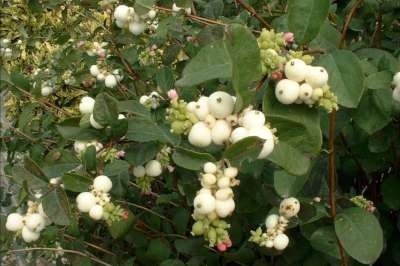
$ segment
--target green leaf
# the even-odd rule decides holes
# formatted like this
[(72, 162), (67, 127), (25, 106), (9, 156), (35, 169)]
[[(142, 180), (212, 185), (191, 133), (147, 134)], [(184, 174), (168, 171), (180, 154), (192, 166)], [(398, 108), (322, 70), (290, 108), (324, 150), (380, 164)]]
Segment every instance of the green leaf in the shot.
[(27, 170), (34, 175), (39, 178), (46, 182), (48, 182), (48, 178), (36, 162), (35, 162), (30, 158), (26, 156), (24, 159), (24, 166), (26, 170)]
[(17, 126), (21, 131), (26, 132), (30, 132), (31, 130), (29, 127), (30, 123), (31, 123), (34, 116), (35, 115), (34, 110), (36, 107), (36, 105), (34, 104), (27, 104), (24, 108), (20, 114), (18, 118), (18, 126)]
[(62, 180), (65, 189), (70, 191), (77, 192), (83, 192), (88, 191), (89, 186), (92, 184), (93, 180), (89, 177), (81, 175), (74, 173), (67, 173), (63, 175)]
[(134, 214), (128, 209), (125, 209), (125, 210), (128, 214), (127, 219), (125, 220), (122, 219), (118, 221), (112, 223), (108, 228), (111, 235), (114, 239), (116, 239), (125, 236), (131, 228), (134, 222), (134, 218), (135, 218)]
[(169, 258), (170, 254), (171, 254), (171, 250), (168, 244), (164, 242), (160, 239), (154, 239), (156, 240), (151, 240), (146, 252), (146, 257), (152, 261), (156, 262), (160, 262)]
[(185, 265), (181, 260), (173, 259), (169, 259), (164, 261), (159, 265), (162, 266), (185, 266)]
[(48, 182), (40, 178), (39, 178), (30, 172), (26, 169), (20, 166), (14, 166), (11, 170), (11, 176), (13, 181), (21, 186), (23, 186), (23, 185), (25, 181), (28, 187), (28, 188), (33, 190), (46, 188), (48, 186)]
[(319, 251), (335, 258), (340, 259), (339, 249), (336, 236), (335, 233), (334, 228), (330, 226), (324, 226), (326, 227), (321, 227), (317, 229), (317, 230), (313, 232), (310, 238), (310, 243), (315, 250)]
[(178, 147), (174, 152), (172, 155), (172, 160), (173, 158), (174, 163), (181, 167), (186, 169), (198, 171), (202, 168), (205, 163), (211, 161), (211, 162), (215, 162), (216, 161), (214, 157), (211, 154), (207, 153), (202, 153)]
[(392, 93), (390, 89), (380, 89), (378, 90), (367, 90), (360, 103), (358, 108), (354, 111), (353, 116), (354, 120), (358, 126), (371, 135), (386, 126), (391, 120)]
[(246, 160), (251, 160), (251, 161), (256, 159), (260, 153), (265, 141), (257, 137), (247, 137), (233, 144), (226, 149), (223, 157), (229, 160), (230, 163), (234, 166), (240, 166), (241, 163)]
[(122, 57), (131, 65), (132, 65), (138, 61), (138, 55), (137, 48), (135, 47), (130, 47), (121, 51)]
[(232, 67), (229, 55), (224, 46), (224, 43), (221, 41), (217, 41), (213, 43), (202, 48), (195, 57), (191, 59), (182, 72), (182, 77), (174, 84), (178, 87), (188, 87), (196, 85), (204, 82), (210, 80), (218, 78), (227, 78), (231, 77), (232, 73)]
[(340, 38), (340, 32), (327, 21), (325, 21), (322, 26), (321, 25), (320, 31), (318, 34), (310, 44), (310, 47), (315, 48), (323, 48), (329, 51), (333, 51), (339, 48), (338, 47), (338, 46)]
[(69, 207), (68, 199), (66, 194), (62, 189), (58, 189), (50, 192), (43, 197), (42, 202), (44, 211), (51, 221), (58, 225), (69, 225), (71, 215)]
[(143, 165), (146, 162), (154, 158), (158, 152), (159, 152), (160, 148), (155, 142), (145, 142), (143, 143), (134, 143), (130, 145), (129, 144), (129, 148), (126, 151), (125, 160), (129, 162), (131, 164), (135, 166)]
[(190, 214), (187, 210), (183, 208), (180, 208), (176, 210), (172, 220), (174, 223), (174, 225), (178, 234), (185, 234), (189, 220), (190, 216)]
[(360, 59), (367, 59), (368, 61), (369, 62), (377, 67), (379, 71), (388, 70), (392, 72), (393, 73), (397, 72), (399, 68), (399, 61), (393, 55), (388, 52), (387, 51), (374, 48), (365, 48), (357, 51), (356, 53)]
[(350, 108), (354, 108), (357, 107), (364, 92), (364, 76), (360, 62), (356, 55), (350, 51), (344, 50), (336, 50), (330, 54), (324, 55), (320, 57), (316, 64), (326, 68), (330, 76), (328, 82), (332, 90), (338, 98), (338, 103), (343, 106)]
[(297, 176), (289, 174), (285, 171), (280, 170), (274, 172), (274, 187), (276, 191), (281, 197), (286, 198), (292, 196), (296, 196), (298, 192), (300, 192), (303, 186), (307, 180), (307, 176)]
[(400, 208), (400, 199), (399, 195), (400, 191), (400, 178), (395, 176), (393, 176), (388, 178), (383, 182), (381, 191), (383, 198), (383, 202), (390, 208), (395, 210), (399, 210)]
[(151, 117), (151, 112), (145, 107), (137, 101), (135, 100), (128, 100), (126, 101), (120, 101), (118, 104), (119, 112), (124, 112), (131, 113), (137, 116), (150, 119)]
[(358, 261), (364, 264), (372, 264), (378, 259), (383, 249), (383, 234), (381, 226), (375, 216), (358, 207), (345, 209), (336, 216), (334, 224), (337, 237), (348, 254)]
[(92, 145), (85, 149), (81, 156), (82, 162), (82, 163), (87, 171), (92, 171), (96, 170), (97, 164), (97, 157), (96, 148)]
[(305, 44), (309, 42), (316, 37), (320, 30), (321, 26), (326, 19), (328, 14), (330, 4), (328, 0), (288, 0), (288, 23), (289, 31), (293, 32), (297, 43), (301, 44)]
[(156, 80), (157, 84), (161, 89), (162, 91), (166, 92), (174, 87), (174, 80), (173, 73), (171, 69), (167, 67), (164, 67), (159, 69), (158, 70), (156, 74)]
[(369, 75), (365, 80), (365, 87), (369, 89), (387, 89), (391, 87), (391, 83), (393, 78), (393, 74), (389, 71), (379, 71), (381, 72), (376, 72)]
[(306, 156), (298, 150), (293, 147), (287, 143), (283, 141), (279, 141), (277, 145), (275, 145), (274, 151), (267, 158), (267, 159), (283, 168), (289, 173), (300, 176), (305, 175), (308, 171), (311, 165), (310, 158)]
[(134, 9), (136, 13), (140, 15), (145, 15), (151, 8), (152, 10), (155, 1), (153, 0), (136, 0), (134, 5)]
[(128, 184), (129, 178), (129, 164), (125, 161), (121, 160), (118, 160), (106, 165), (104, 169), (104, 175), (108, 176), (111, 180), (113, 185), (111, 192), (113, 194), (118, 196), (122, 196), (126, 193), (126, 189)]
[(10, 79), (14, 86), (15, 86), (26, 91), (29, 91), (30, 89), (30, 85), (29, 81), (24, 75), (19, 72), (12, 72), (10, 75)]
[(79, 127), (79, 123), (80, 119), (74, 118), (70, 118), (72, 119), (67, 119), (58, 125), (57, 124), (57, 129), (60, 134), (61, 134), (63, 138), (71, 140), (89, 140), (98, 139), (101, 135), (100, 131), (93, 129), (81, 128)]
[(230, 57), (232, 66), (232, 84), (237, 97), (236, 109), (238, 110), (249, 105), (254, 97), (254, 91), (250, 90), (252, 84), (261, 77), (260, 50), (256, 38), (248, 28), (242, 25), (234, 24), (229, 27), (224, 39), (224, 43)]
[(102, 125), (113, 125), (117, 120), (118, 122), (118, 101), (113, 97), (106, 93), (101, 93), (96, 96), (94, 108), (93, 113), (94, 118), (96, 122)]
[(322, 144), (322, 134), (320, 126), (320, 118), (318, 110), (315, 108), (310, 108), (304, 105), (293, 105), (288, 108), (288, 106), (284, 105), (277, 101), (274, 93), (266, 93), (263, 104), (263, 110), (266, 116), (267, 121), (271, 123), (272, 127), (277, 128), (277, 133), (279, 139), (304, 152), (316, 154), (320, 151)]

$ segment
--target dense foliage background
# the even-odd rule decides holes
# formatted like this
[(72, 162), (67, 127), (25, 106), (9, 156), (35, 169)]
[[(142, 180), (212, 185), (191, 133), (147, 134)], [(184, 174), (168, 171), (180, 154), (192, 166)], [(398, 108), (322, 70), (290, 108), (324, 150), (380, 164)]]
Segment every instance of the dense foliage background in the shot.
[[(1, 186), (1, 254), (4, 265), (48, 264), (95, 265), (357, 265), (365, 264), (400, 265), (400, 103), (393, 100), (391, 84), (394, 74), (400, 70), (400, 2), (396, 0), (355, 0), (349, 1), (303, 0), (234, 1), (228, 0), (195, 1), (179, 0), (175, 5), (191, 9), (188, 15), (185, 10), (172, 12), (173, 1), (138, 0), (134, 1), (1, 1), (0, 37), (2, 41), (0, 77), (2, 107)], [(189, 144), (186, 137), (172, 134), (165, 118), (169, 104), (167, 92), (175, 88), (186, 102), (222, 89), (238, 97), (237, 111), (251, 104), (264, 112), (267, 119), (277, 131), (279, 142), (267, 160), (254, 160), (258, 151), (257, 138), (226, 149), (215, 145), (205, 148), (196, 148)], [(261, 71), (257, 40), (263, 27), (295, 34), (293, 48), (315, 57), (314, 64), (324, 66), (330, 75), (329, 85), (337, 97), (339, 110), (331, 113), (302, 105), (282, 105), (276, 101), (274, 94), (275, 81)], [(229, 219), (232, 247), (224, 253), (208, 246), (205, 239), (191, 236), (193, 199), (199, 187), (198, 174), (204, 162), (227, 159), (239, 167), (240, 186), (235, 189), (236, 210)], [(290, 223), (290, 246), (282, 252), (249, 243), (250, 232), (263, 224), (267, 214), (277, 209), (281, 198), (296, 196), (302, 202), (299, 216)], [(112, 201), (123, 208), (125, 218), (113, 223), (97, 222), (77, 210), (74, 202), (78, 192), (87, 191), (91, 180), (102, 172), (113, 181)], [(7, 213), (26, 209), (27, 202), (39, 195), (52, 224), (42, 230), (40, 240), (27, 244), (14, 233), (4, 230)], [(157, 9), (157, 18), (138, 36), (116, 26), (113, 11), (118, 4), (132, 5), (139, 14)], [(133, 167), (161, 157), (170, 168), (154, 180), (138, 180), (133, 174)], [(94, 117), (109, 126), (100, 130), (89, 127), (88, 117), (82, 119), (78, 106), (85, 94), (95, 98)], [(109, 71), (118, 70), (123, 79), (112, 89), (90, 75), (89, 67), (96, 63)], [(104, 145), (100, 157), (93, 146), (79, 156), (74, 150), (75, 140), (96, 140)], [(159, 109), (149, 109), (139, 103), (139, 98), (156, 90), (162, 96)], [(49, 96), (43, 96), (42, 88), (48, 86), (55, 90)], [(48, 182), (53, 178), (61, 178), (63, 185)], [(124, 113), (127, 119), (117, 120), (118, 113)]]

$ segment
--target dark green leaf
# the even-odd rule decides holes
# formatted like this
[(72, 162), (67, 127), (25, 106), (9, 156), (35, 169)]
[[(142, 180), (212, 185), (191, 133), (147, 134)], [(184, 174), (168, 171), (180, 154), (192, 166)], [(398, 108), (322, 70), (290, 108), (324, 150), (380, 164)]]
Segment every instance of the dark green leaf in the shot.
[(71, 215), (67, 196), (65, 192), (61, 189), (57, 189), (50, 192), (42, 198), (42, 202), (44, 211), (51, 221), (58, 225), (67, 225), (70, 223), (70, 219)]
[(74, 173), (67, 173), (63, 175), (62, 180), (65, 189), (70, 191), (77, 192), (84, 192), (89, 190), (89, 186), (92, 184), (93, 180), (89, 177), (81, 175)]
[(382, 185), (382, 190), (383, 202), (390, 208), (395, 210), (399, 210), (400, 208), (400, 196), (399, 198), (400, 192), (400, 180), (399, 176), (392, 176), (385, 180)]
[(106, 93), (101, 93), (96, 96), (94, 108), (93, 112), (94, 120), (98, 123), (102, 125), (111, 125), (115, 123), (118, 119), (118, 101), (113, 97)]
[(190, 170), (195, 170), (197, 171), (201, 169), (206, 162), (212, 161), (212, 162), (216, 161), (214, 157), (211, 155), (207, 153), (201, 153), (190, 150), (189, 150), (182, 148), (177, 148), (172, 155), (172, 158), (174, 162), (175, 163), (179, 166)]
[(255, 160), (260, 153), (265, 141), (257, 137), (248, 137), (241, 140), (230, 146), (225, 150), (224, 154), (224, 158), (228, 159), (230, 163), (234, 166), (238, 166), (245, 160)]
[(330, 226), (325, 226), (327, 227), (322, 227), (313, 232), (310, 239), (310, 242), (312, 246), (315, 250), (319, 251), (335, 258), (340, 259), (339, 249), (336, 236), (335, 233), (334, 228)]
[(274, 174), (274, 187), (276, 191), (281, 197), (286, 198), (292, 196), (296, 196), (299, 191), (300, 191), (307, 180), (307, 176), (297, 176), (289, 174), (285, 171), (279, 170), (281, 171), (275, 171)]

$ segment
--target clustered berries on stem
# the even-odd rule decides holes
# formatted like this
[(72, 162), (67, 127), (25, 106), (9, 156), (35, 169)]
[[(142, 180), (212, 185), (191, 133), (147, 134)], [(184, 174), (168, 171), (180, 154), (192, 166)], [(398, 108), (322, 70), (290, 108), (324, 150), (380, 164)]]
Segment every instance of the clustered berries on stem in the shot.
[(263, 232), (261, 227), (257, 228), (256, 231), (251, 231), (251, 235), (249, 241), (256, 243), (260, 246), (270, 248), (274, 248), (277, 250), (284, 250), (288, 246), (289, 242), (289, 237), (284, 233), (287, 228), (290, 219), (296, 216), (300, 210), (300, 202), (295, 198), (291, 197), (283, 200), (280, 204), (279, 215), (275, 214), (269, 214), (265, 221), (266, 230), (267, 231)]
[(120, 82), (123, 78), (119, 69), (116, 69), (111, 72), (107, 72), (109, 71), (103, 69), (99, 69), (99, 65), (91, 65), (90, 68), (90, 74), (95, 77), (99, 81), (104, 81), (106, 87), (109, 88), (113, 88), (117, 86), (118, 82)]
[(28, 243), (33, 242), (39, 239), (40, 233), (45, 227), (51, 223), (51, 222), (43, 210), (43, 207), (41, 203), (30, 201), (27, 202), (28, 208), (26, 214), (22, 215), (16, 212), (8, 214), (5, 226), (8, 231), (16, 232), (21, 234), (23, 240)]
[(160, 102), (163, 98), (162, 97), (158, 92), (154, 91), (153, 91), (148, 95), (142, 95), (139, 100), (140, 104), (141, 104), (147, 108), (150, 109), (156, 109), (160, 106)]
[(114, 16), (116, 25), (120, 28), (127, 28), (133, 35), (138, 35), (145, 31), (146, 27), (146, 23), (147, 24), (151, 25), (155, 23), (151, 21), (156, 17), (157, 13), (154, 9), (150, 9), (146, 14), (141, 15), (135, 12), (134, 7), (129, 7), (125, 5), (120, 5), (115, 8), (114, 12)]
[(139, 165), (133, 168), (133, 174), (136, 178), (136, 183), (140, 188), (143, 193), (149, 193), (151, 190), (151, 185), (155, 178), (161, 175), (163, 170), (163, 165), (168, 165), (169, 159), (165, 159), (169, 156), (170, 148), (166, 148), (161, 150), (156, 159), (150, 160), (144, 165)]
[(231, 226), (222, 219), (229, 217), (233, 212), (235, 208), (234, 196), (232, 187), (239, 185), (240, 182), (236, 178), (238, 174), (238, 169), (234, 167), (230, 166), (223, 168), (223, 161), (216, 164), (212, 162), (206, 162), (203, 167), (203, 173), (200, 174), (200, 181), (203, 188), (198, 191), (193, 203), (194, 207), (194, 211), (192, 216), (196, 222), (192, 225), (192, 234), (196, 236), (202, 235), (209, 243), (211, 247), (215, 246), (220, 251), (224, 251), (232, 245), (229, 234), (226, 230)]
[(91, 187), (92, 188), (90, 192), (81, 192), (76, 198), (77, 207), (79, 211), (84, 213), (88, 213), (90, 217), (94, 220), (99, 220), (103, 219), (109, 224), (116, 221), (120, 220), (123, 215), (123, 211), (120, 207), (115, 205), (111, 202), (111, 198), (109, 192), (112, 188), (112, 181), (108, 177), (104, 175), (100, 175), (95, 178)]

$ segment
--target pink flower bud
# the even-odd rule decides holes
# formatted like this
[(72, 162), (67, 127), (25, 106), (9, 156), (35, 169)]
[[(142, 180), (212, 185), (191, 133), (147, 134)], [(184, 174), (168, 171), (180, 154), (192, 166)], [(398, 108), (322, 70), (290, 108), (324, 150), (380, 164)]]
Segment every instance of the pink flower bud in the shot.
[(216, 245), (218, 246), (217, 247), (218, 251), (223, 252), (227, 250), (227, 248), (225, 244), (224, 243), (220, 243)]
[(292, 43), (294, 40), (294, 34), (291, 32), (288, 32), (284, 33), (283, 37), (286, 44)]
[(174, 100), (178, 100), (179, 96), (176, 90), (174, 89), (172, 89), (168, 91), (167, 94), (170, 99), (174, 101)]
[(232, 241), (229, 239), (225, 241), (225, 244), (227, 248), (230, 248), (232, 245)]
[(125, 151), (121, 150), (117, 152), (116, 155), (118, 158), (121, 158), (125, 156)]
[(281, 71), (275, 71), (271, 73), (271, 78), (272, 80), (276, 80), (278, 81), (282, 79), (283, 75)]

